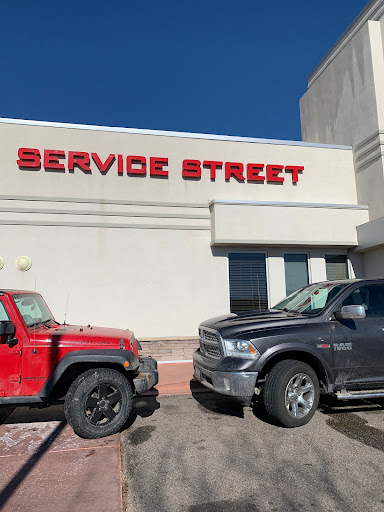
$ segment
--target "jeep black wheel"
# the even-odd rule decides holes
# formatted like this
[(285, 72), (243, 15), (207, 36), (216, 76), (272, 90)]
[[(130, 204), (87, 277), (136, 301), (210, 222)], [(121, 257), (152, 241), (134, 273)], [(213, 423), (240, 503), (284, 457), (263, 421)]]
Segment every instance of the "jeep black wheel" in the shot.
[(268, 376), (263, 391), (263, 400), (267, 413), (281, 425), (289, 428), (301, 426), (309, 422), (313, 416), (317, 408), (319, 399), (319, 385), (317, 376), (314, 370), (308, 364), (295, 360), (286, 360), (278, 363), (273, 367)]
[(133, 402), (133, 395), (131, 385), (125, 376), (113, 369), (102, 368), (89, 370), (80, 375), (71, 385), (66, 396), (64, 409), (67, 420), (73, 429), (80, 437), (89, 438), (97, 438), (107, 436), (118, 432), (127, 420), (131, 411)]

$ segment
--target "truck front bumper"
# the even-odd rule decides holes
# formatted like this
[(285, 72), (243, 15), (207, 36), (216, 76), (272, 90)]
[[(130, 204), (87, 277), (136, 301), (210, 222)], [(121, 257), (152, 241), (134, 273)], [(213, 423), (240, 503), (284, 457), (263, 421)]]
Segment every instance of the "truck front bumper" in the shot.
[(197, 380), (210, 389), (216, 392), (234, 397), (246, 404), (249, 405), (254, 394), (258, 372), (229, 372), (211, 371), (198, 364), (194, 360), (194, 374)]
[(157, 367), (157, 361), (149, 356), (147, 357), (140, 357), (139, 364), (137, 371), (139, 372), (133, 380), (135, 391), (137, 395), (141, 394), (150, 389), (158, 383), (159, 379)]

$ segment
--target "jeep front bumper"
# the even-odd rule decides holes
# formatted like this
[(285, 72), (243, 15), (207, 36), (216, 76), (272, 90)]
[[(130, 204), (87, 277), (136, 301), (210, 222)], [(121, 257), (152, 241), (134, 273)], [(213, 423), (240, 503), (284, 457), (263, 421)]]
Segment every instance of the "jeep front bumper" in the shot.
[(139, 363), (137, 370), (139, 372), (133, 380), (135, 391), (137, 395), (141, 394), (150, 389), (158, 383), (159, 379), (157, 367), (157, 361), (149, 356), (147, 357), (141, 357)]

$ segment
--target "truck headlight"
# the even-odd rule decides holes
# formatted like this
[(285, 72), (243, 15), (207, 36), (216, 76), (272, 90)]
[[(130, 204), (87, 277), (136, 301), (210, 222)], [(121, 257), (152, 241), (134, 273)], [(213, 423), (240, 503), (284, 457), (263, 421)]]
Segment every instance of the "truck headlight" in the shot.
[(261, 355), (259, 351), (248, 341), (239, 340), (223, 339), (226, 355), (227, 356), (240, 358), (253, 359), (257, 360)]

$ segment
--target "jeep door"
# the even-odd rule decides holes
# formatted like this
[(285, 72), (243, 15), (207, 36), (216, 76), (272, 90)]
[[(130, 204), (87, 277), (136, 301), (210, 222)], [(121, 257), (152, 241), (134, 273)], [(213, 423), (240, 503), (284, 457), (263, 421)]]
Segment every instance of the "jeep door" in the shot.
[(335, 375), (335, 383), (348, 387), (361, 386), (366, 388), (384, 385), (384, 285), (380, 284), (361, 285), (356, 288), (340, 303), (336, 306), (335, 310), (340, 310), (342, 306), (351, 305), (363, 305), (367, 316), (359, 319), (340, 320), (332, 319), (330, 323), (333, 361), (333, 367)]
[[(0, 337), (0, 396), (7, 396), (14, 393), (15, 390), (20, 387), (21, 379), (21, 364), (22, 360), (21, 353), (21, 340), (16, 344), (9, 344), (10, 338), (8, 334), (2, 334)], [(11, 316), (9, 310), (3, 300), (5, 298), (0, 296), (0, 322), (14, 321)], [(16, 332), (14, 336), (18, 336)]]

